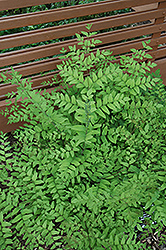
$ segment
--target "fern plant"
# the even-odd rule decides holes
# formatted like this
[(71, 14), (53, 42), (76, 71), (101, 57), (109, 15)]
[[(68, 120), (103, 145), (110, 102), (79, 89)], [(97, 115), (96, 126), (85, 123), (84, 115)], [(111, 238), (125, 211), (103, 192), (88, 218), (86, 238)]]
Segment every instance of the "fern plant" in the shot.
[[(148, 232), (155, 230), (159, 232), (166, 224), (166, 204), (165, 197), (166, 181), (165, 177), (166, 167), (166, 119), (165, 90), (159, 75), (150, 73), (150, 69), (156, 66), (153, 62), (146, 62), (151, 56), (145, 52), (149, 42), (143, 43), (144, 49), (140, 51), (133, 49), (133, 56), (120, 56), (120, 64), (116, 62), (109, 51), (99, 51), (92, 53), (92, 48), (100, 41), (89, 38), (96, 33), (82, 32), (87, 38), (76, 34), (81, 50), (70, 46), (70, 53), (66, 54), (62, 48), (62, 64), (57, 65), (62, 82), (61, 93), (57, 88), (49, 94), (45, 91), (41, 96), (40, 91), (32, 90), (31, 83), (27, 78), (22, 80), (18, 72), (12, 71), (12, 84), (18, 84), (15, 104), (9, 109), (1, 113), (8, 115), (9, 123), (21, 121), (25, 121), (25, 127), (13, 132), (18, 142), (11, 146), (7, 140), (7, 135), (2, 133), (0, 139), (0, 174), (1, 192), (0, 215), (0, 250), (38, 249), (113, 250), (143, 249), (147, 247), (145, 243), (137, 242), (137, 231)], [(141, 218), (145, 212), (149, 215), (144, 221), (145, 229), (141, 227)], [(22, 97), (21, 108), (16, 102)], [(59, 80), (56, 76), (53, 83), (58, 84)], [(8, 94), (9, 100), (14, 94)], [(85, 27), (90, 30), (91, 24)], [(6, 81), (2, 73), (2, 78)]]

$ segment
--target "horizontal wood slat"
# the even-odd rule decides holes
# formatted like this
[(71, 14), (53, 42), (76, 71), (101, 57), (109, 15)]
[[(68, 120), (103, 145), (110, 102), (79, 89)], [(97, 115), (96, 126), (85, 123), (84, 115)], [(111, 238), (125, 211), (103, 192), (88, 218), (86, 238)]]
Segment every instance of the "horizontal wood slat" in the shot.
[[(41, 83), (47, 83), (45, 82), (53, 83), (55, 75), (55, 73), (58, 80), (58, 83), (57, 83), (53, 85), (59, 86), (61, 84), (62, 80), (59, 74), (59, 70), (56, 70), (56, 71), (48, 73), (43, 76), (39, 75), (31, 77), (30, 82), (32, 82), (32, 89), (43, 89), (47, 86), (43, 84), (41, 86)], [(4, 84), (0, 86), (0, 100), (2, 100), (6, 99), (6, 96), (5, 96), (8, 92), (12, 92), (16, 93), (17, 91), (17, 85), (5, 84)], [(88, 73), (89, 72), (85, 72), (84, 75), (86, 76)], [(48, 84), (47, 87), (48, 88), (50, 88)]]
[[(30, 48), (23, 50), (5, 53), (0, 55), (0, 67), (4, 66), (22, 62), (26, 60), (29, 61), (34, 59), (43, 58), (47, 56), (52, 56), (56, 54), (60, 53), (61, 48), (64, 47), (68, 52), (69, 50), (68, 46), (78, 45), (76, 39), (72, 39), (74, 40), (65, 41), (54, 44), (52, 44), (31, 48)], [(142, 48), (142, 41), (148, 40), (151, 39), (151, 41), (150, 46), (154, 46), (159, 44), (166, 43), (166, 36), (162, 35), (160, 38), (152, 39), (151, 37), (147, 38), (137, 39), (137, 41), (132, 41), (116, 44), (109, 47), (112, 52), (113, 50), (113, 55), (121, 54), (129, 52), (131, 48), (135, 48), (138, 49)], [(107, 49), (107, 46), (103, 46), (102, 49)], [(82, 46), (77, 46), (77, 48), (81, 47)], [(3, 72), (3, 68), (1, 71), (0, 72)]]
[(166, 45), (164, 46), (159, 48), (155, 51), (152, 51), (151, 53), (154, 58), (154, 59), (158, 59), (161, 58), (159, 59), (166, 57)]
[[(153, 33), (161, 31), (164, 31), (166, 28), (166, 23), (162, 24), (154, 25), (145, 25), (144, 27), (140, 27), (138, 31), (138, 27), (128, 28), (111, 32), (108, 32), (100, 34), (94, 35), (93, 37), (102, 41), (102, 44), (106, 44), (110, 42), (114, 42), (123, 40), (131, 38), (149, 34), (149, 32)], [(43, 72), (55, 69), (55, 65), (56, 58), (50, 58), (52, 59), (48, 59), (36, 62), (15, 66), (13, 68), (18, 71), (24, 76), (35, 74), (39, 72)], [(1, 69), (0, 72), (4, 72), (4, 69)]]
[[(79, 22), (79, 26), (75, 27), (75, 29), (78, 33), (81, 30), (85, 29), (85, 25), (88, 23), (92, 23), (93, 27), (92, 31), (101, 30), (104, 26), (104, 30), (106, 28), (111, 28), (123, 25), (125, 23), (126, 25), (135, 22), (141, 22), (151, 18), (163, 16), (163, 12), (166, 12), (166, 9), (160, 9), (162, 10), (147, 11), (144, 13), (136, 13), (135, 16), (132, 12), (127, 15), (125, 14), (118, 17), (117, 16), (111, 17), (107, 17), (103, 18), (93, 19), (89, 22), (83, 21), (84, 22)], [(59, 53), (61, 44), (59, 46), (57, 42), (56, 44), (51, 44), (43, 46), (39, 46), (35, 48), (33, 48), (22, 50), (11, 52), (5, 53), (0, 55), (0, 67), (4, 67), (5, 66), (14, 64), (24, 62), (26, 57), (26, 61), (28, 61), (44, 57), (51, 56), (55, 55), (55, 54)], [(62, 29), (66, 27), (73, 27), (76, 25), (74, 24), (72, 25), (64, 25), (60, 26), (61, 28)], [(61, 42), (62, 46), (65, 45), (65, 42)], [(75, 34), (75, 31), (71, 34)]]
[[(155, 39), (151, 37), (138, 39), (136, 40), (122, 43), (114, 44), (116, 45), (106, 46), (102, 46), (102, 49), (108, 49), (113, 52), (112, 55), (115, 55), (122, 54), (130, 52), (131, 47), (132, 48), (139, 49), (137, 50), (142, 49), (142, 42), (150, 39), (151, 41), (149, 45), (152, 46), (158, 45), (159, 44), (166, 43), (166, 35), (165, 37), (164, 35), (159, 38), (155, 38)], [(151, 54), (151, 56), (153, 51), (149, 51), (149, 55), (150, 54)], [(154, 54), (152, 55), (154, 56)]]
[[(28, 76), (42, 72), (45, 72), (51, 70), (55, 70), (55, 68), (56, 62), (55, 64), (56, 58), (49, 58), (51, 59), (46, 59), (41, 61), (37, 61), (32, 63), (27, 63), (22, 65), (14, 66), (13, 68), (17, 71), (23, 76)], [(0, 69), (0, 73), (4, 72), (3, 68), (1, 71)], [(12, 71), (8, 68), (4, 70)]]
[(60, 49), (61, 51), (62, 47), (67, 48), (68, 52), (69, 50), (68, 46), (71, 46), (78, 43), (75, 41), (73, 44), (72, 40), (68, 40), (70, 41), (65, 41), (51, 44), (34, 47), (17, 51), (8, 52), (3, 54), (0, 54), (0, 67), (2, 67), (19, 63), (27, 61), (31, 61), (37, 59), (52, 56), (58, 54), (60, 54)]
[[(117, 10), (117, 7), (114, 8), (113, 4), (115, 3), (111, 2), (109, 3), (104, 1), (102, 2), (92, 3), (76, 6), (67, 7), (63, 8), (44, 11), (37, 12), (35, 13), (25, 14), (0, 18), (0, 30), (4, 30), (34, 25), (44, 23), (53, 22), (61, 20), (84, 16), (89, 15), (101, 13), (110, 11)], [(160, 16), (164, 15), (161, 10), (160, 11), (154, 12), (156, 15), (155, 17), (150, 11), (149, 14), (148, 20), (152, 18), (158, 18), (158, 14)], [(114, 17), (117, 21), (120, 18), (116, 16)], [(137, 16), (141, 16), (140, 14), (138, 15), (135, 14), (135, 18), (137, 19)], [(123, 8), (120, 4), (119, 9)], [(145, 16), (147, 12), (141, 15)], [(126, 14), (123, 15), (126, 16)], [(165, 11), (164, 9), (163, 12)]]
[[(54, 71), (56, 72), (52, 72), (45, 74), (47, 75), (42, 76), (40, 75), (34, 76), (31, 78), (32, 86), (33, 89), (42, 89), (46, 87), (45, 85), (41, 85), (41, 83), (45, 82), (49, 82), (51, 83), (53, 81), (54, 75), (58, 73), (58, 71)], [(2, 100), (6, 99), (6, 96), (5, 95), (10, 92), (15, 92), (16, 94), (17, 89), (17, 85), (5, 84), (1, 86), (0, 87), (0, 100)]]
[[(113, 52), (112, 55), (122, 54), (125, 53), (130, 52), (130, 49), (133, 48), (138, 49), (142, 49), (142, 41), (145, 41), (150, 39), (148, 38), (144, 39), (138, 39), (138, 41), (132, 41), (123, 43), (123, 45), (120, 43), (115, 45), (103, 46), (102, 49), (107, 50), (109, 50)], [(40, 86), (41, 83), (47, 81), (53, 82), (52, 81), (53, 76), (58, 73), (58, 71), (54, 71), (54, 72), (47, 73), (47, 74), (43, 76), (39, 75), (32, 77), (33, 86), (34, 90), (36, 88), (41, 88), (44, 86)], [(8, 85), (1, 86), (0, 96), (0, 100), (5, 98), (5, 94), (6, 94), (10, 91), (16, 92), (16, 85), (12, 85), (12, 86), (8, 84)], [(160, 58), (162, 54), (162, 50), (165, 52), (164, 57), (166, 54), (166, 47), (159, 49), (159, 54), (158, 51), (152, 51), (148, 53), (150, 54), (157, 59), (158, 58)], [(151, 46), (155, 45), (159, 43), (166, 43), (166, 36), (162, 36), (161, 38), (156, 39), (152, 39), (150, 45)], [(54, 70), (56, 67), (56, 65), (61, 63), (61, 59), (60, 61), (57, 57), (55, 61), (55, 58), (51, 63), (51, 60), (49, 60), (50, 65)], [(18, 71), (21, 72), (22, 76), (27, 76), (23, 74), (25, 73), (27, 69), (20, 68)], [(35, 71), (35, 66), (38, 67), (38, 62), (35, 62), (33, 66)], [(93, 49), (94, 54), (96, 53), (97, 49), (96, 47), (95, 49)], [(47, 65), (47, 60), (45, 62)], [(10, 70), (9, 68), (9, 72), (11, 72)], [(18, 69), (16, 68), (15, 68), (16, 70)], [(0, 71), (1, 73), (2, 71), (2, 70)], [(27, 66), (29, 65), (28, 63)]]
[(0, 0), (0, 11), (8, 10), (13, 9), (21, 8), (25, 7), (29, 7), (39, 5), (52, 3), (59, 2), (63, 2), (67, 0)]
[[(23, 0), (25, 1), (19, 0), (15, 1), (7, 0), (0, 0), (0, 11), (13, 9), (27, 7), (39, 5), (51, 3), (58, 2), (63, 2), (67, 0), (65, 0), (29, 0)], [(114, 5), (114, 2), (117, 7), (117, 10), (120, 5), (121, 5), (121, 9), (137, 6), (145, 5), (158, 2), (157, 0), (141, 0), (137, 1), (129, 0), (112, 0), (109, 2), (113, 2)], [(160, 2), (163, 2), (165, 0), (160, 0)], [(103, 1), (101, 2), (105, 2), (107, 1)]]
[[(86, 31), (86, 27), (82, 28), (82, 24), (80, 27), (79, 23), (75, 24), (74, 23), (72, 24), (66, 24), (65, 27), (58, 26), (35, 31), (23, 32), (18, 34), (12, 35), (3, 36), (1, 40), (0, 41), (0, 49), (5, 49), (23, 45), (36, 43), (44, 41), (47, 41), (60, 38), (67, 37), (74, 35), (76, 33), (80, 33), (81, 29), (82, 30)], [(156, 33), (160, 32), (165, 31), (166, 27), (166, 24), (162, 23), (164, 24), (152, 25), (145, 25), (144, 27), (140, 26), (138, 30), (138, 27), (127, 28), (122, 30), (114, 31), (112, 32), (113, 40), (114, 41), (119, 41), (124, 39), (131, 38), (137, 36), (146, 35), (150, 33)], [(93, 32), (94, 28), (92, 28)]]

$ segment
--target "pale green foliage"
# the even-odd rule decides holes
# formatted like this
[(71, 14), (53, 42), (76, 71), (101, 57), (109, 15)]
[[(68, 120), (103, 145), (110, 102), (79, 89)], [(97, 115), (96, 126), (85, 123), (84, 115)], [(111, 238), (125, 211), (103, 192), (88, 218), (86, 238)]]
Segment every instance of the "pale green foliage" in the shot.
[[(59, 246), (63, 243), (65, 249), (88, 250), (97, 250), (110, 249), (115, 250), (140, 249), (141, 244), (136, 242), (136, 233), (133, 229), (137, 226), (142, 231), (140, 218), (145, 210), (152, 218), (145, 218), (146, 228), (150, 230), (157, 227), (159, 231), (166, 223), (166, 203), (165, 199), (166, 177), (166, 152), (166, 114), (165, 91), (160, 78), (149, 73), (149, 70), (156, 65), (150, 62), (145, 63), (145, 59), (151, 57), (143, 51), (133, 50), (133, 57), (121, 56), (121, 65), (112, 61), (114, 59), (109, 51), (99, 51), (95, 54), (91, 52), (91, 47), (100, 42), (93, 40), (87, 41), (77, 33), (82, 48), (77, 50), (74, 46), (69, 48), (71, 52), (63, 57), (62, 64), (58, 66), (63, 83), (64, 88), (61, 92), (53, 91), (50, 95), (45, 91), (43, 95), (31, 88), (31, 83), (26, 79), (21, 81), (21, 76), (13, 70), (12, 84), (18, 84), (16, 100), (23, 98), (21, 108), (13, 105), (12, 111), (6, 111), (9, 115), (9, 122), (15, 122), (22, 120), (31, 124), (14, 133), (19, 143), (11, 147), (7, 141), (6, 135), (1, 134), (0, 141), (0, 168), (1, 192), (0, 215), (1, 228), (0, 235), (0, 249), (24, 249), (23, 244), (28, 249), (44, 249), (45, 245), (51, 249), (62, 249)], [(81, 32), (85, 35), (90, 37), (93, 33)], [(151, 224), (154, 220), (158, 224)], [(90, 69), (89, 75), (85, 72)], [(67, 86), (75, 84), (72, 88)], [(85, 53), (90, 53), (86, 58)], [(54, 83), (58, 83), (55, 77)], [(144, 43), (145, 49), (148, 44)], [(9, 153), (13, 149), (13, 154)]]

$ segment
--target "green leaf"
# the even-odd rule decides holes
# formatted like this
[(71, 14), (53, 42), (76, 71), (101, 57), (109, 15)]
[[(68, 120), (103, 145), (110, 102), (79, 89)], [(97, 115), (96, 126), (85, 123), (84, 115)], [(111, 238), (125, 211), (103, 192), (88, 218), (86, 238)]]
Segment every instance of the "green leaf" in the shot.
[(75, 114), (75, 119), (81, 123), (86, 123), (86, 116), (84, 115), (85, 116), (80, 116), (77, 114)]
[(145, 49), (146, 47), (147, 46), (145, 42), (143, 40), (142, 44)]
[(136, 94), (140, 94), (140, 89), (137, 85), (135, 88), (134, 86), (134, 91), (138, 93)]
[(146, 91), (147, 88), (146, 87), (144, 84), (141, 84), (140, 86), (142, 89)]
[(89, 133), (87, 133), (86, 137), (86, 141), (90, 140), (94, 137), (93, 136), (90, 131)]
[(84, 108), (85, 108), (85, 102), (81, 100), (77, 100), (78, 106)]
[(19, 230), (22, 228), (23, 224), (23, 220), (22, 220), (18, 222), (16, 226), (16, 229)]
[(92, 76), (93, 82), (96, 82), (98, 78), (96, 74), (93, 72), (92, 71)]
[(17, 215), (13, 220), (12, 218), (12, 223), (16, 223), (17, 222), (21, 219), (22, 219), (22, 217), (20, 213), (19, 215)]
[(64, 111), (65, 111), (71, 108), (73, 106), (71, 105), (73, 104), (69, 103), (64, 107)]
[(109, 115), (110, 113), (110, 112), (106, 106), (102, 106), (101, 108), (105, 113)]
[(106, 119), (106, 117), (102, 110), (100, 108), (96, 110), (96, 114), (97, 113), (102, 117), (105, 119)]
[(101, 78), (102, 81), (106, 83), (108, 83), (108, 81), (105, 75), (104, 74)]
[(117, 140), (117, 136), (112, 137), (111, 135), (108, 135), (108, 139), (113, 143), (116, 144)]
[(61, 167), (68, 167), (69, 166), (71, 162), (71, 158), (68, 158), (61, 161)]
[(86, 36), (88, 36), (88, 32), (82, 31), (80, 32)]
[(36, 181), (37, 177), (37, 172), (35, 172), (32, 177), (32, 180), (35, 181)]
[(117, 108), (112, 104), (107, 104), (108, 107), (114, 111), (118, 112), (117, 111)]
[(75, 126), (71, 127), (71, 129), (76, 131), (85, 132), (86, 131), (86, 127), (82, 125), (73, 125)]
[(2, 224), (3, 220), (3, 214), (4, 213), (0, 212), (0, 221)]
[(99, 78), (96, 82), (97, 84), (103, 88), (104, 86), (101, 80)]
[(152, 204), (152, 200), (150, 200), (146, 203), (145, 208), (145, 210), (149, 208)]
[(13, 237), (11, 236), (13, 235), (11, 231), (9, 231), (2, 236), (5, 238)]
[(146, 134), (147, 133), (149, 129), (149, 124), (146, 124), (145, 129)]
[(119, 238), (117, 234), (115, 237), (115, 245), (119, 245)]
[(86, 113), (85, 109), (77, 109), (76, 114), (84, 116)]
[(27, 173), (28, 176), (31, 176), (32, 174), (33, 169), (31, 168), (30, 168)]
[(128, 92), (129, 90), (129, 88), (127, 87), (125, 87), (120, 90), (123, 94), (123, 92)]
[[(13, 246), (13, 242), (12, 239), (6, 239), (5, 242), (6, 245), (12, 244)], [(7, 250), (7, 249), (6, 248), (6, 250)]]
[(29, 215), (24, 215), (23, 218), (24, 222), (25, 221), (32, 217), (34, 215), (31, 214), (27, 214)]
[(72, 104), (76, 104), (76, 99), (74, 95), (71, 97), (71, 102)]
[(72, 105), (72, 108), (67, 112), (70, 114), (76, 111), (78, 108), (75, 104), (73, 107)]
[(107, 135), (108, 130), (108, 126), (105, 126), (102, 132), (102, 135)]
[(128, 79), (126, 83), (126, 85), (130, 87), (131, 88), (133, 88), (135, 86), (135, 82), (134, 79)]
[(54, 221), (59, 222), (61, 222), (65, 219), (61, 216), (59, 217)]
[(144, 57), (150, 59), (154, 58), (149, 54), (145, 54)]
[(85, 141), (85, 134), (86, 136), (85, 132), (81, 133), (83, 132), (79, 132), (78, 136), (75, 137), (75, 138), (77, 141), (76, 146), (77, 146), (81, 143)]
[[(54, 107), (50, 107), (46, 112), (47, 115), (50, 116), (51, 116), (54, 109)], [(40, 131), (39, 130), (39, 132), (40, 132)]]
[(137, 228), (138, 230), (142, 232), (143, 230), (143, 229), (138, 223)]
[(150, 83), (147, 82), (145, 83), (146, 87), (151, 88), (152, 87)]
[(80, 34), (76, 33), (75, 32), (76, 37), (80, 40), (81, 40), (81, 38)]

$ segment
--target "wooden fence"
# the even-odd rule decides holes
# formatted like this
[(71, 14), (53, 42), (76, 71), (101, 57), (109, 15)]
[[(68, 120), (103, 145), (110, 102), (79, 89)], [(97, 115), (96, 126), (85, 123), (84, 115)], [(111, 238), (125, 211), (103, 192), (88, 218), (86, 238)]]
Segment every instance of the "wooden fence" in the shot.
[[(101, 40), (100, 49), (108, 49), (112, 51), (114, 55), (117, 55), (129, 52), (131, 48), (142, 49), (142, 41), (151, 39), (150, 45), (153, 49), (151, 54), (161, 70), (161, 74), (165, 84), (166, 82), (166, 72), (165, 68), (166, 64), (166, 25), (165, 21), (166, 11), (166, 0), (141, 0), (137, 1), (133, 0), (109, 0), (105, 1), (95, 1), (91, 3), (75, 5), (30, 13), (13, 15), (0, 18), (0, 31), (5, 31), (22, 27), (35, 27), (35, 25), (43, 24), (76, 18), (87, 16), (87, 20), (68, 23), (60, 25), (56, 25), (46, 28), (41, 28), (5, 35), (0, 36), (0, 73), (6, 71), (10, 72), (12, 67), (19, 72), (23, 77), (32, 77), (33, 88), (41, 88), (41, 82), (50, 81), (57, 72), (56, 65), (61, 62), (58, 56), (62, 47), (69, 51), (68, 46), (73, 45), (77, 43), (77, 39), (71, 37), (82, 31), (86, 31), (85, 25), (93, 23), (91, 31), (100, 31), (92, 37)], [(0, 0), (0, 11), (60, 2), (64, 2), (64, 0), (19, 0), (15, 1), (5, 0)], [(5, 98), (5, 94), (12, 91), (16, 92), (16, 86), (1, 83), (0, 86), (0, 109), (5, 109), (6, 103)], [(0, 115), (0, 131), (9, 132), (19, 127), (22, 123), (7, 125), (7, 119)], [(111, 15), (109, 12), (126, 9), (131, 7), (131, 12), (122, 14)], [(19, 49), (18, 46), (23, 46), (31, 44), (33, 47)], [(99, 13), (109, 13), (104, 17), (99, 17)], [(57, 42), (57, 39), (68, 38), (68, 40)], [(46, 41), (49, 43), (43, 45), (40, 43)], [(16, 48), (13, 50), (6, 51), (11, 48)], [(96, 18), (90, 18), (93, 14)], [(33, 46), (33, 44), (38, 44), (38, 46)], [(41, 72), (46, 74), (41, 76)], [(50, 87), (47, 91), (51, 91)]]

